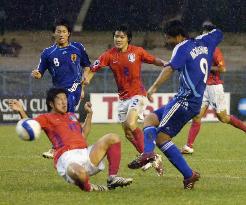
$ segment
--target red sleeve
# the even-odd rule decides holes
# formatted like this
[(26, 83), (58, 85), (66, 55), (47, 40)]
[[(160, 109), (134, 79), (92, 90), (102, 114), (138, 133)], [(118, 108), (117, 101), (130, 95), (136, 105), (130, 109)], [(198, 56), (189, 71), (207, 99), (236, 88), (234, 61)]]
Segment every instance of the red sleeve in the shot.
[(48, 121), (45, 115), (46, 114), (42, 114), (37, 117), (33, 119), (37, 121), (38, 121), (42, 129), (49, 127), (48, 126)]
[(101, 69), (101, 68), (109, 66), (110, 62), (110, 53), (108, 52), (104, 52), (93, 64), (91, 68), (91, 71), (94, 72), (95, 72)]
[(213, 62), (215, 66), (224, 67), (225, 67), (225, 63), (223, 55), (221, 51), (217, 46), (213, 54)]
[(148, 63), (149, 64), (153, 64), (156, 58), (152, 55), (147, 52), (147, 51), (140, 47), (141, 57), (142, 62)]

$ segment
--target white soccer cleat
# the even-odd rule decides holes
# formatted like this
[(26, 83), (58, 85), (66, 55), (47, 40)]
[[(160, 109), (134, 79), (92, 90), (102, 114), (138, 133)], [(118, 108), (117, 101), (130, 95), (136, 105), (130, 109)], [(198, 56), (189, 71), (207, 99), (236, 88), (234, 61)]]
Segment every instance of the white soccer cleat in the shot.
[(53, 159), (54, 157), (54, 149), (50, 149), (46, 152), (42, 153), (42, 155), (44, 158)]
[(192, 154), (194, 151), (195, 150), (187, 145), (184, 145), (182, 149), (181, 148), (181, 153), (184, 154)]
[(162, 176), (164, 172), (163, 164), (162, 160), (162, 156), (158, 154), (155, 154), (155, 156), (154, 161), (150, 162), (140, 168), (144, 171), (146, 171), (152, 167), (156, 170), (158, 176)]
[(125, 178), (118, 176), (113, 176), (115, 177), (110, 177), (107, 181), (107, 185), (108, 189), (115, 189), (117, 187), (122, 187), (127, 186), (131, 184), (133, 180), (132, 178)]
[(97, 192), (108, 191), (108, 190), (107, 186), (94, 184), (90, 184), (91, 188), (90, 187), (90, 192), (95, 192), (93, 191)]

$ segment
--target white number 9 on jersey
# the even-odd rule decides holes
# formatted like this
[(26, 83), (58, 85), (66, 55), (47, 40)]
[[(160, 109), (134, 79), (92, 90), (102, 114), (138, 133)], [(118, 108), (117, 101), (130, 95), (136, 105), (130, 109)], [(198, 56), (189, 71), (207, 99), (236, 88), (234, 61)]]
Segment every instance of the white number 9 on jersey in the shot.
[(200, 67), (203, 74), (204, 72), (205, 77), (204, 75), (204, 80), (203, 80), (205, 84), (207, 82), (208, 74), (208, 63), (206, 59), (204, 58), (203, 57), (200, 61)]
[(60, 64), (58, 58), (54, 58), (53, 61), (55, 66), (58, 67)]

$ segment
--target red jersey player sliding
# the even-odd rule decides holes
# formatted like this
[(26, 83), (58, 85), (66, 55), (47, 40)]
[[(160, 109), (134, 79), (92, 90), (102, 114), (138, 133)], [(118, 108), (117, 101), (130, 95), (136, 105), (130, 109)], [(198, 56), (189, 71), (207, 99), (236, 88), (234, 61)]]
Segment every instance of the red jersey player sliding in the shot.
[[(121, 122), (126, 137), (135, 147), (138, 152), (142, 154), (144, 147), (144, 142), (143, 133), (139, 127), (137, 122), (138, 118), (142, 116), (145, 109), (147, 100), (146, 95), (146, 91), (142, 82), (141, 77), (141, 65), (144, 61), (144, 63), (153, 64), (157, 66), (163, 66), (166, 62), (151, 55), (141, 47), (138, 47), (130, 44), (132, 37), (132, 33), (128, 27), (124, 25), (121, 25), (113, 32), (114, 46), (113, 48), (108, 50), (101, 55), (94, 63), (90, 70), (85, 68), (84, 78), (85, 76), (86, 81), (84, 82), (89, 83), (94, 73), (104, 67), (108, 67), (112, 70), (118, 89), (119, 97), (120, 99), (118, 109), (118, 114), (119, 122)], [(162, 166), (161, 156), (156, 154), (156, 160), (153, 165), (157, 171), (158, 175), (162, 175), (163, 171)]]
[[(130, 178), (125, 178), (117, 176), (119, 168), (121, 156), (121, 142), (119, 136), (116, 134), (111, 133), (103, 136), (93, 145), (88, 147), (86, 138), (90, 131), (92, 114), (91, 104), (87, 102), (84, 107), (87, 114), (86, 120), (83, 125), (79, 123), (74, 113), (67, 112), (67, 95), (65, 89), (52, 88), (47, 93), (46, 103), (48, 108), (49, 113), (39, 115), (35, 120), (39, 122), (52, 144), (55, 150), (54, 159), (55, 166), (59, 175), (63, 177), (68, 182), (76, 185), (81, 189), (88, 192), (93, 191), (104, 191), (118, 187), (128, 186), (134, 180)], [(107, 182), (107, 187), (102, 185), (96, 185), (89, 182), (89, 177), (96, 174), (100, 171), (104, 169), (104, 165), (102, 161), (106, 154), (109, 165), (109, 176)], [(26, 118), (28, 117), (19, 101), (15, 100), (11, 100), (9, 103), (10, 108), (19, 112), (21, 118)]]
[[(207, 81), (207, 85), (204, 93), (202, 105), (200, 113), (195, 117), (193, 118), (191, 128), (190, 128), (186, 145), (184, 145), (181, 151), (184, 154), (191, 154), (194, 152), (193, 145), (198, 134), (200, 129), (201, 123), (201, 119), (205, 114), (208, 108), (209, 104), (212, 106), (216, 113), (217, 117), (221, 122), (229, 124), (245, 132), (246, 132), (246, 125), (242, 121), (231, 115), (228, 115), (226, 109), (225, 94), (224, 96), (223, 82), (220, 77), (220, 73), (224, 72), (226, 71), (224, 59), (221, 50), (217, 47), (213, 54), (213, 65)], [(204, 21), (202, 28), (203, 34), (209, 32), (216, 27), (210, 22)]]

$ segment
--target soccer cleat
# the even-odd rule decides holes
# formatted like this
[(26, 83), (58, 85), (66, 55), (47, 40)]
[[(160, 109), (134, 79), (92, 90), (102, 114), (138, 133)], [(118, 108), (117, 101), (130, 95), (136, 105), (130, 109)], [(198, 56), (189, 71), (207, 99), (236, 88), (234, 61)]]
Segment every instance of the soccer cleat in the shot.
[(90, 184), (90, 192), (95, 191), (101, 192), (102, 191), (108, 191), (108, 188), (105, 186), (104, 185)]
[(137, 169), (141, 168), (147, 164), (151, 162), (152, 163), (156, 158), (156, 154), (153, 152), (149, 153), (144, 153), (140, 154), (137, 158), (128, 164), (128, 167), (131, 169)]
[(195, 150), (187, 145), (184, 145), (182, 149), (181, 148), (181, 153), (184, 154), (192, 154), (194, 151)]
[(127, 186), (131, 184), (133, 180), (132, 178), (125, 178), (117, 176), (113, 176), (115, 177), (110, 177), (107, 181), (107, 185), (108, 189), (115, 189), (116, 187), (120, 187)]
[(157, 154), (156, 155), (155, 160), (152, 162), (150, 162), (140, 168), (144, 171), (145, 171), (152, 167), (154, 167), (156, 171), (158, 176), (162, 176), (164, 172), (163, 164), (161, 155)]
[(155, 160), (152, 162), (153, 166), (154, 167), (156, 171), (158, 176), (162, 176), (164, 172), (163, 164), (161, 155), (157, 154), (156, 155)]
[(42, 153), (42, 155), (44, 158), (53, 159), (54, 157), (54, 149), (50, 149), (46, 152)]
[(198, 172), (193, 171), (192, 176), (190, 178), (183, 180), (184, 188), (184, 189), (188, 189), (189, 190), (193, 189), (194, 185), (196, 181), (199, 181), (200, 175)]

